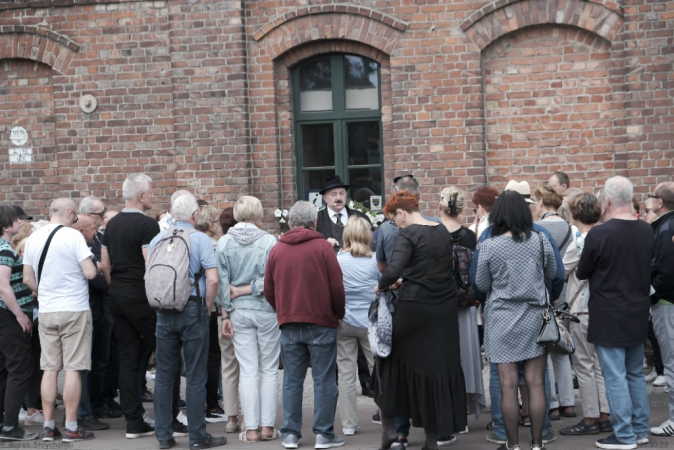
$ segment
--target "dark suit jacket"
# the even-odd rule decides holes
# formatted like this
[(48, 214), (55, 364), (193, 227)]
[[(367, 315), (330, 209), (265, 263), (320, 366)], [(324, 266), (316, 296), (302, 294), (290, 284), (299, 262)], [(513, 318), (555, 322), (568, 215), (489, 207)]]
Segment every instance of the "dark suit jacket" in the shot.
[[(318, 212), (317, 223), (317, 231), (323, 235), (327, 239), (333, 237), (330, 223), (332, 222), (330, 218), (328, 208), (326, 208)], [(345, 207), (348, 216), (356, 215), (363, 218), (369, 222), (367, 223), (371, 223), (367, 216), (359, 211), (355, 210)], [(371, 227), (372, 231), (375, 228)]]

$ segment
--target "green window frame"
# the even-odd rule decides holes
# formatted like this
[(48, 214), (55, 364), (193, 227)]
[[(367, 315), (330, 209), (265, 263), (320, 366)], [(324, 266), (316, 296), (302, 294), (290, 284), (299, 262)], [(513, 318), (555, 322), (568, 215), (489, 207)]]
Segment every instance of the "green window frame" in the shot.
[[(367, 187), (377, 195), (384, 195), (384, 174), (382, 145), (381, 82), (381, 65), (366, 57), (344, 53), (322, 54), (303, 62), (292, 70), (293, 97), (296, 144), (297, 179), (297, 191), (299, 199), (307, 199), (308, 192), (318, 190), (326, 177), (335, 174), (352, 187), (349, 197), (353, 196), (354, 188)], [(347, 109), (347, 76), (345, 72), (346, 58), (352, 56), (366, 63), (371, 71), (376, 66), (377, 107), (370, 109)], [(302, 69), (316, 63), (319, 59), (330, 62), (330, 73), (332, 110), (302, 111), (301, 97)], [(305, 153), (305, 146), (311, 143), (321, 142), (328, 145), (332, 144), (334, 151), (333, 159), (329, 159), (329, 153), (316, 156), (311, 148)], [(371, 181), (369, 186), (362, 186), (364, 182), (355, 180), (354, 174), (360, 174)], [(362, 136), (369, 136), (368, 144), (355, 140), (358, 133)], [(349, 142), (349, 132), (353, 132), (353, 142)], [(332, 126), (332, 139), (330, 139), (328, 128)], [(305, 132), (311, 131), (311, 138), (304, 136)], [(351, 99), (357, 94), (361, 91), (353, 91)], [(305, 161), (307, 155), (315, 161)], [(369, 149), (362, 150), (369, 145)]]

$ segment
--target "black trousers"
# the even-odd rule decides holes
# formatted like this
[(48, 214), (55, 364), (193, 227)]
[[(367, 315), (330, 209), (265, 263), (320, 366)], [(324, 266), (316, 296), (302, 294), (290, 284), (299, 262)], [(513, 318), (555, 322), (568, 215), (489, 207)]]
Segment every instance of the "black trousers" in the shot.
[(652, 320), (649, 318), (648, 338), (650, 342), (653, 352), (653, 360), (657, 375), (664, 375), (664, 365), (662, 359), (660, 347), (656, 336), (654, 331), (653, 324)]
[[(131, 299), (122, 297), (110, 296), (111, 313), (114, 319), (120, 346), (120, 361), (119, 382), (121, 407), (127, 423), (127, 430), (133, 430), (142, 427), (144, 410), (139, 389), (139, 374), (144, 344), (146, 344), (154, 351), (156, 347), (156, 312), (149, 307), (147, 300)], [(172, 402), (173, 416), (175, 419), (179, 412), (180, 376), (175, 379)]]
[(31, 335), (24, 333), (12, 312), (7, 309), (0, 308), (0, 356), (0, 418), (4, 417), (4, 427), (18, 427), (18, 418), (20, 409), (24, 399), (27, 385), (32, 373), (33, 365), (31, 350)]
[(218, 326), (218, 313), (214, 311), (211, 314), (209, 325), (209, 349), (207, 363), (206, 401), (207, 411), (211, 411), (219, 408), (219, 391), (221, 375), (220, 363), (221, 361), (221, 352), (219, 342), (219, 336), (220, 330)]
[(26, 408), (34, 408), (38, 410), (42, 410), (41, 395), (41, 383), (43, 372), (40, 367), (41, 348), (38, 327), (38, 320), (34, 321), (31, 337), (32, 370), (32, 374), (29, 380), (26, 388), (25, 399)]

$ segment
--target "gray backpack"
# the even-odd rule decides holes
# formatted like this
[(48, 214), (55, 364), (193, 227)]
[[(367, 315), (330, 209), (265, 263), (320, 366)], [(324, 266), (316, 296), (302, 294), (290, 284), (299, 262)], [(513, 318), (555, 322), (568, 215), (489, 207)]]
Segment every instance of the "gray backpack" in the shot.
[[(148, 258), (145, 280), (145, 288), (150, 307), (156, 310), (181, 312), (188, 301), (194, 285), (190, 282), (189, 273), (189, 259), (191, 246), (189, 236), (197, 230), (187, 229), (182, 230), (172, 227), (167, 230), (166, 234), (154, 247)], [(198, 278), (199, 274), (195, 274), (195, 282), (197, 289), (197, 295), (199, 296)]]

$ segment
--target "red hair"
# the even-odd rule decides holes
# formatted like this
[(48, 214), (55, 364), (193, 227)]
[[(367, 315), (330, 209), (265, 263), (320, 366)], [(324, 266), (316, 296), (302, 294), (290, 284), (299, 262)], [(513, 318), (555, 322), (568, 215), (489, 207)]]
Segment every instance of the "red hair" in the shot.
[(488, 212), (494, 203), (499, 194), (498, 190), (492, 187), (486, 186), (476, 191), (473, 195), (472, 199), (473, 203), (477, 206), (482, 206)]
[(394, 215), (397, 209), (401, 209), (407, 213), (416, 212), (418, 211), (418, 204), (419, 200), (417, 196), (407, 191), (399, 191), (389, 197), (384, 209), (385, 214)]

